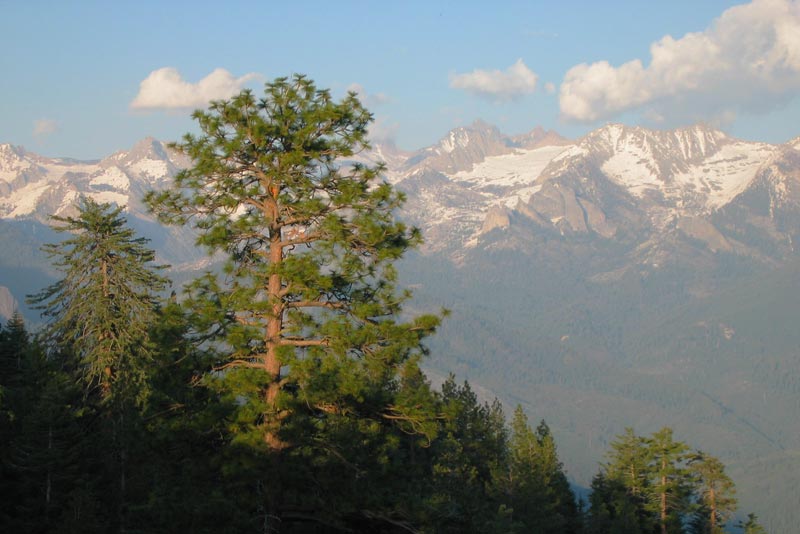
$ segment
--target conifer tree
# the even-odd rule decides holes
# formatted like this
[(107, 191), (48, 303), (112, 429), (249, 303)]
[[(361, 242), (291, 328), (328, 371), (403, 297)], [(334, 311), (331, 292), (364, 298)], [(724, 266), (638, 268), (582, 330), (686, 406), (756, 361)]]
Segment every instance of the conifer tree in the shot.
[(609, 454), (610, 461), (606, 466), (606, 471), (610, 477), (620, 480), (634, 499), (644, 500), (649, 487), (648, 474), (648, 464), (650, 460), (648, 456), (647, 443), (645, 439), (635, 434), (632, 428), (626, 428), (624, 434), (618, 437), (611, 445), (612, 450)]
[(766, 530), (758, 521), (758, 516), (753, 513), (749, 513), (746, 521), (741, 521), (736, 525), (742, 530), (743, 534), (766, 534)]
[(699, 452), (690, 460), (690, 465), (697, 478), (697, 497), (704, 510), (708, 512), (707, 517), (707, 533), (712, 534), (721, 534), (726, 520), (732, 515), (736, 508), (735, 489), (733, 482), (725, 472), (724, 466), (720, 460), (710, 455)]
[(77, 205), (77, 217), (53, 217), (55, 231), (73, 234), (61, 243), (44, 245), (44, 249), (53, 260), (55, 265), (63, 274), (63, 278), (29, 298), (49, 321), (45, 331), (46, 338), (61, 350), (75, 356), (80, 376), (88, 391), (99, 388), (102, 403), (143, 401), (147, 394), (146, 378), (154, 350), (147, 335), (154, 318), (157, 293), (165, 287), (167, 280), (156, 273), (160, 267), (153, 265), (154, 252), (146, 247), (147, 240), (136, 236), (121, 214), (122, 208), (96, 202), (84, 196)]
[(0, 361), (13, 363), (10, 374), (3, 372), (1, 385), (7, 386), (4, 402), (0, 407), (0, 490), (4, 496), (4, 504), (0, 513), (0, 532), (77, 532), (71, 526), (71, 518), (81, 523), (80, 532), (92, 532), (92, 518), (86, 507), (76, 502), (90, 484), (83, 475), (84, 471), (87, 445), (86, 425), (78, 406), (81, 395), (72, 378), (62, 370), (55, 360), (47, 357), (40, 346), (30, 340), (21, 316), (16, 313), (5, 328), (0, 328)]
[(510, 532), (499, 528), (506, 518), (506, 509), (501, 509), (500, 505), (505, 495), (497, 490), (497, 480), (507, 469), (507, 443), (508, 439), (502, 407), (497, 400), (493, 404), (481, 403), (467, 381), (459, 386), (451, 375), (442, 385), (442, 428), (437, 439), (432, 445), (432, 471), (431, 476), (432, 492), (424, 506), (429, 509), (426, 523), (433, 532), (449, 533), (472, 532)]
[(88, 405), (103, 415), (96, 441), (104, 440), (105, 452), (98, 460), (104, 462), (106, 510), (113, 530), (124, 531), (128, 522), (128, 510), (131, 499), (128, 464), (135, 445), (140, 444), (140, 415), (150, 393), (149, 381), (156, 349), (148, 334), (156, 318), (157, 294), (167, 285), (167, 280), (158, 274), (159, 266), (154, 265), (154, 252), (146, 246), (147, 240), (136, 236), (121, 214), (123, 208), (85, 198), (80, 199), (75, 217), (54, 217), (56, 231), (72, 235), (60, 243), (45, 245), (45, 249), (64, 277), (29, 299), (49, 321), (42, 335), (57, 355), (65, 360), (65, 366), (74, 370), (84, 387)]
[(643, 522), (641, 504), (632, 498), (621, 481), (617, 478), (609, 477), (605, 471), (601, 470), (593, 479), (591, 485), (590, 506), (587, 519), (587, 533), (592, 534), (639, 534), (649, 533), (653, 530), (647, 527), (647, 523)]
[(268, 82), (262, 99), (247, 90), (229, 100), (213, 102), (209, 110), (195, 112), (201, 135), (188, 135), (173, 147), (192, 157), (194, 165), (176, 176), (174, 190), (148, 194), (147, 201), (163, 222), (193, 225), (199, 232), (198, 244), (228, 256), (224, 281), (208, 275), (195, 284), (188, 304), (198, 311), (195, 322), (224, 342), (216, 376), (224, 390), (238, 401), (232, 428), (238, 442), (256, 445), (259, 440), (274, 451), (292, 446), (293, 440), (342, 417), (378, 418), (413, 428), (416, 423), (411, 407), (398, 405), (392, 395), (405, 368), (412, 373), (421, 352), (420, 340), (434, 329), (439, 318), (424, 315), (404, 324), (397, 319), (408, 293), (396, 291), (395, 261), (420, 241), (419, 232), (393, 219), (404, 198), (379, 177), (385, 167), (348, 163), (348, 159), (367, 148), (367, 127), (373, 118), (352, 92), (339, 102), (301, 75)]
[(527, 418), (522, 408), (518, 405), (512, 419), (509, 446), (512, 499), (511, 504), (514, 519), (523, 523), (526, 532), (569, 534), (580, 531), (580, 523), (574, 495), (570, 487), (557, 453), (554, 439), (548, 425), (542, 420), (535, 431), (531, 430)]
[(681, 532), (681, 522), (682, 516), (689, 508), (689, 500), (694, 483), (691, 473), (685, 464), (689, 458), (689, 448), (685, 443), (674, 441), (672, 435), (672, 429), (665, 427), (653, 434), (648, 441), (648, 447), (651, 464), (650, 472), (652, 489), (650, 506), (658, 515), (661, 534), (676, 533)]

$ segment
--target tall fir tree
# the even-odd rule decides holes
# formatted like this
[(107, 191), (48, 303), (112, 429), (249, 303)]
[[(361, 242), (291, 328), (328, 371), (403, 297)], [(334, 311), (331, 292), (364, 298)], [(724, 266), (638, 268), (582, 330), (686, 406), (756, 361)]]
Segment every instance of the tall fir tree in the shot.
[(631, 509), (635, 510), (637, 529), (646, 532), (655, 526), (655, 516), (648, 508), (648, 504), (652, 490), (650, 479), (650, 465), (651, 459), (647, 439), (636, 435), (632, 428), (626, 428), (624, 434), (619, 436), (611, 444), (611, 450), (609, 454), (609, 461), (604, 467), (606, 478), (613, 482), (610, 487), (617, 489), (619, 484), (624, 488), (626, 502), (622, 502), (620, 494), (614, 493), (613, 507), (617, 510), (616, 515), (624, 518), (626, 523), (631, 522), (630, 513)]
[(451, 375), (443, 384), (441, 390), (442, 416), (441, 429), (437, 438), (431, 445), (431, 472), (423, 487), (431, 486), (423, 506), (426, 515), (424, 523), (434, 532), (448, 533), (469, 532), (510, 532), (499, 527), (506, 527), (507, 506), (501, 507), (506, 497), (497, 480), (504, 475), (507, 466), (508, 438), (502, 407), (499, 402), (481, 403), (467, 381), (459, 386)]
[(63, 352), (74, 355), (78, 372), (88, 391), (98, 391), (103, 403), (122, 402), (143, 402), (148, 394), (147, 377), (155, 352), (148, 333), (155, 317), (158, 293), (166, 286), (167, 280), (157, 273), (162, 267), (154, 264), (154, 251), (146, 247), (147, 239), (136, 236), (122, 215), (122, 208), (82, 197), (77, 205), (78, 213), (75, 217), (53, 217), (55, 231), (72, 235), (60, 243), (44, 245), (44, 249), (54, 261), (54, 265), (64, 277), (29, 299), (49, 322), (45, 329), (45, 337)]
[(93, 480), (86, 474), (91, 455), (87, 453), (92, 441), (84, 411), (80, 406), (82, 395), (71, 376), (62, 369), (57, 359), (47, 357), (40, 345), (30, 340), (21, 316), (14, 315), (6, 328), (0, 329), (0, 357), (3, 363), (11, 362), (10, 374), (5, 367), (0, 384), (7, 394), (0, 410), (0, 431), (0, 488), (5, 498), (0, 514), (0, 532), (95, 532), (97, 518), (84, 497), (94, 494)]
[(64, 365), (74, 370), (83, 386), (88, 405), (102, 416), (95, 439), (105, 448), (97, 460), (103, 464), (105, 510), (113, 510), (108, 520), (112, 530), (123, 532), (127, 527), (132, 499), (130, 460), (135, 448), (142, 443), (141, 413), (150, 394), (150, 377), (153, 371), (156, 348), (150, 337), (158, 306), (158, 293), (166, 287), (168, 281), (157, 272), (163, 267), (154, 264), (154, 251), (146, 247), (147, 240), (136, 236), (122, 215), (122, 208), (83, 197), (77, 205), (78, 214), (73, 217), (54, 217), (56, 232), (72, 234), (60, 243), (45, 245), (44, 248), (64, 277), (29, 299), (48, 321), (42, 336), (52, 348), (52, 353), (66, 359)]

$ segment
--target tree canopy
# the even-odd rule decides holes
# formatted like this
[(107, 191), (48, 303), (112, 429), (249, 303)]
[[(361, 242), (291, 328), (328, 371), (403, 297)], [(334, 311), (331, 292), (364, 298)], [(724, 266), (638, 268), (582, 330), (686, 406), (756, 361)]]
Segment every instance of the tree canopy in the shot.
[(49, 322), (44, 333), (49, 342), (63, 352), (71, 354), (76, 360), (76, 367), (87, 389), (99, 388), (103, 401), (120, 400), (143, 401), (147, 394), (147, 375), (154, 351), (148, 332), (154, 317), (158, 294), (166, 287), (168, 280), (157, 273), (163, 266), (154, 265), (155, 253), (146, 246), (148, 239), (137, 237), (121, 214), (123, 208), (97, 202), (85, 196), (78, 201), (76, 217), (53, 217), (55, 231), (71, 235), (60, 243), (44, 245), (44, 249), (64, 277), (29, 299)]
[(228, 256), (224, 280), (208, 276), (195, 285), (193, 302), (201, 323), (216, 331), (228, 348), (219, 362), (220, 382), (245, 402), (238, 421), (242, 439), (252, 439), (252, 430), (272, 448), (282, 448), (292, 441), (286, 422), (301, 423), (300, 414), (312, 417), (305, 424), (350, 413), (410, 421), (413, 416), (389, 395), (405, 365), (413, 366), (422, 350), (420, 342), (438, 323), (436, 316), (422, 316), (405, 323), (399, 321), (402, 304), (410, 295), (397, 291), (394, 262), (420, 241), (419, 232), (394, 219), (394, 210), (400, 206), (404, 197), (381, 179), (382, 165), (369, 166), (347, 160), (368, 147), (366, 135), (372, 117), (352, 92), (339, 102), (301, 75), (269, 82), (261, 99), (248, 90), (229, 100), (213, 102), (208, 110), (194, 113), (201, 135), (188, 135), (174, 146), (192, 158), (194, 165), (177, 175), (173, 190), (148, 195), (147, 201), (163, 221), (174, 224), (191, 223), (199, 231), (198, 244)]

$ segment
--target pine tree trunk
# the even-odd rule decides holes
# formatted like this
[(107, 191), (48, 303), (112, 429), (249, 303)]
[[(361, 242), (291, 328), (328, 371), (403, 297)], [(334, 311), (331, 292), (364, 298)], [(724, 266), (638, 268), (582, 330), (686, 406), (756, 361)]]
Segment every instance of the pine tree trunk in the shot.
[[(101, 385), (101, 395), (104, 400), (109, 400), (111, 393), (111, 387), (113, 372), (112, 368), (109, 364), (104, 367), (103, 381)], [(109, 298), (110, 294), (109, 287), (108, 264), (106, 260), (102, 260), (101, 265), (103, 298), (105, 299), (105, 305), (110, 306)], [(102, 341), (106, 336), (106, 332), (99, 332), (98, 341)]]
[(716, 534), (716, 521), (717, 517), (716, 502), (716, 497), (715, 492), (713, 486), (709, 490), (710, 517), (710, 530), (711, 534)]
[[(666, 475), (663, 475), (661, 480), (662, 484), (662, 488), (660, 508), (661, 534), (667, 534), (667, 479)], [(662, 470), (666, 470), (666, 461), (662, 459)]]
[(52, 424), (48, 426), (48, 467), (46, 476), (45, 509), (49, 520), (49, 514), (51, 501), (52, 483), (52, 472), (50, 463), (52, 459), (53, 437)]
[(122, 533), (126, 531), (125, 511), (126, 493), (126, 472), (127, 450), (127, 439), (124, 427), (124, 414), (120, 413), (119, 424), (117, 431), (117, 435), (119, 450), (119, 485), (118, 516), (119, 532)]
[[(270, 378), (266, 393), (266, 400), (267, 410), (271, 412), (267, 417), (268, 425), (265, 435), (265, 441), (272, 449), (280, 449), (286, 446), (280, 439), (277, 434), (278, 429), (277, 424), (278, 417), (275, 402), (280, 389), (281, 373), (281, 364), (278, 354), (278, 350), (283, 322), (283, 306), (280, 293), (282, 282), (280, 274), (274, 273), (269, 276), (268, 287), (268, 298), (272, 305), (271, 315), (268, 319), (266, 337), (266, 356), (264, 362), (264, 367)], [(273, 225), (270, 232), (270, 265), (277, 265), (281, 263), (283, 258), (283, 249), (281, 245), (281, 231)]]

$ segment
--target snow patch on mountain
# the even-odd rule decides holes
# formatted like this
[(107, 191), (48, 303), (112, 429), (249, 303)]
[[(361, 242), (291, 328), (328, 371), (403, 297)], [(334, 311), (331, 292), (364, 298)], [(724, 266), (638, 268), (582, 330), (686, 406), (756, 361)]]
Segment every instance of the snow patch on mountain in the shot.
[(10, 196), (0, 201), (0, 208), (6, 218), (16, 218), (31, 215), (35, 210), (39, 200), (51, 187), (50, 183), (42, 181), (29, 184), (22, 188), (17, 190)]
[(101, 187), (110, 187), (122, 191), (128, 191), (130, 188), (130, 179), (122, 170), (117, 167), (109, 167), (103, 171), (92, 176), (89, 182), (90, 186)]
[(153, 178), (161, 178), (168, 174), (168, 168), (167, 163), (163, 160), (158, 160), (150, 158), (146, 158), (136, 162), (129, 167), (131, 170), (141, 175)]
[(454, 180), (467, 182), (473, 184), (482, 189), (487, 189), (493, 187), (508, 187), (513, 188), (531, 184), (541, 173), (551, 160), (565, 150), (565, 146), (548, 146), (529, 150), (518, 150), (509, 154), (488, 157), (482, 162), (476, 165), (472, 170), (459, 172), (453, 175)]
[(630, 145), (625, 145), (620, 151), (616, 152), (602, 164), (601, 168), (605, 174), (615, 182), (629, 190), (635, 196), (642, 198), (648, 189), (661, 189), (662, 182), (654, 166), (652, 153), (645, 147)]
[(716, 209), (726, 204), (747, 188), (755, 176), (758, 170), (770, 157), (774, 152), (774, 147), (768, 144), (758, 143), (734, 142), (721, 147), (717, 153), (698, 164), (692, 165), (686, 172), (675, 175), (674, 180), (684, 189), (697, 191), (705, 197), (706, 205), (709, 209)]
[(469, 171), (464, 171), (454, 174), (452, 180), (459, 182), (463, 182), (474, 190), (482, 193), (490, 200), (498, 200), (508, 207), (513, 208), (519, 200), (525, 201), (542, 187), (534, 183), (553, 158), (565, 151), (568, 147), (560, 146), (546, 146), (528, 150), (517, 149), (513, 153), (488, 157)]
[(24, 158), (24, 150), (20, 147), (16, 147), (9, 144), (0, 144), (0, 181), (9, 182), (17, 178), (19, 174), (33, 166), (32, 162), (28, 161)]

